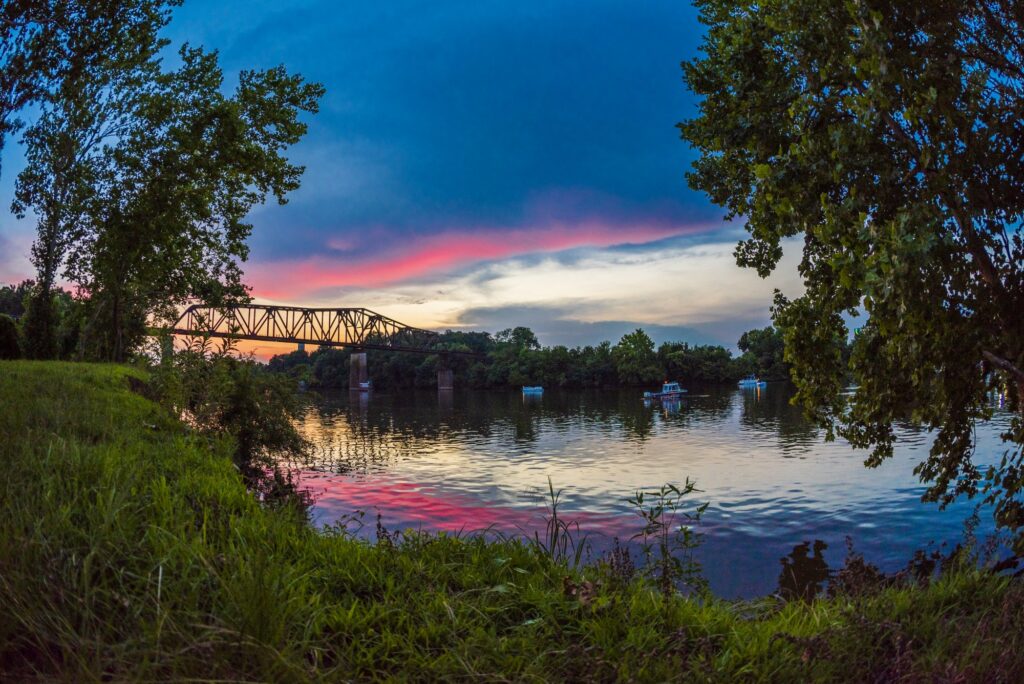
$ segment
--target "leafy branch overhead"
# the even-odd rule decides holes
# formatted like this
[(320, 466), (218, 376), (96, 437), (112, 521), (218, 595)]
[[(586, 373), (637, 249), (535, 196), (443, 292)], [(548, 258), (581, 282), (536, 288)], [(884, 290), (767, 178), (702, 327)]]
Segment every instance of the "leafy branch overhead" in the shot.
[[(707, 30), (703, 56), (684, 64), (685, 81), (703, 98), (697, 117), (680, 124), (682, 135), (701, 153), (688, 180), (727, 210), (728, 217), (745, 219), (751, 237), (737, 246), (736, 261), (766, 275), (776, 267), (787, 237), (802, 237), (805, 294), (791, 300), (777, 293), (774, 319), (783, 332), (800, 404), (821, 422), (872, 453), (867, 462), (874, 465), (892, 454), (895, 421), (909, 420), (936, 430), (934, 447), (917, 472), (932, 485), (927, 498), (944, 501), (983, 489), (995, 503), (1001, 524), (1023, 527), (1021, 448), (1024, 437), (1024, 242), (1020, 228), (1024, 203), (1024, 19), (1018, 3), (1007, 0), (895, 3), (813, 0), (762, 3), (703, 0), (698, 3)], [(973, 463), (973, 422), (988, 416), (990, 390), (1006, 392), (1019, 415), (1008, 437), (1010, 449), (1002, 466), (984, 472)], [(841, 350), (850, 316), (866, 316), (855, 339), (850, 368), (858, 388), (849, 403), (841, 393), (847, 372)]]

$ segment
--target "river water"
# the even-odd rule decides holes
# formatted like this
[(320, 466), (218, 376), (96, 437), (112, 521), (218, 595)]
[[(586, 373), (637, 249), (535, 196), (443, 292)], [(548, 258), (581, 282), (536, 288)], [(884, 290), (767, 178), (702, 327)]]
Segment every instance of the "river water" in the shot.
[[(874, 470), (862, 465), (866, 454), (839, 440), (830, 443), (788, 403), (792, 390), (784, 383), (757, 390), (695, 389), (679, 404), (644, 404), (639, 391), (547, 392), (541, 397), (526, 397), (516, 392), (419, 392), (369, 395), (329, 394), (315, 397), (299, 428), (316, 445), (315, 461), (302, 472), (302, 482), (317, 497), (312, 513), (317, 524), (331, 524), (362, 510), (369, 535), (379, 512), (386, 527), (471, 532), (487, 529), (507, 534), (531, 534), (544, 526), (548, 481), (561, 491), (561, 516), (577, 521), (597, 557), (616, 538), (626, 541), (643, 526), (626, 501), (635, 492), (693, 479), (701, 491), (693, 494), (690, 508), (709, 503), (699, 528), (705, 538), (697, 555), (715, 593), (724, 597), (753, 597), (775, 591), (782, 559), (802, 542), (824, 541), (824, 558), (835, 567), (846, 555), (845, 538), (851, 537), (858, 552), (887, 571), (902, 567), (917, 548), (958, 542), (974, 503), (961, 501), (943, 510), (919, 500), (924, 488), (911, 471), (926, 456), (931, 440), (926, 431), (903, 428), (894, 457)], [(1010, 421), (1010, 415), (998, 409), (992, 420), (977, 427), (977, 462), (994, 463), (1004, 452), (998, 436)], [(991, 530), (990, 515), (982, 510), (980, 533)]]

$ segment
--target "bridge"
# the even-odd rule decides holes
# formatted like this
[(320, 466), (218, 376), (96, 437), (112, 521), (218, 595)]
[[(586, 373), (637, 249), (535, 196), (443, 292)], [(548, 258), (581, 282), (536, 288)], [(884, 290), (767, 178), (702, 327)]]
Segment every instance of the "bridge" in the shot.
[[(364, 308), (312, 308), (251, 304), (215, 307), (203, 304), (195, 304), (187, 308), (169, 330), (171, 334), (177, 335), (288, 343), (353, 349), (350, 373), (350, 389), (359, 389), (360, 383), (367, 381), (366, 350), (394, 351), (425, 354), (441, 354), (443, 359), (451, 355), (483, 357), (480, 353), (448, 350), (436, 347), (440, 337), (436, 332), (412, 327)], [(453, 377), (448, 364), (443, 361), (438, 373), (438, 389), (452, 389)]]

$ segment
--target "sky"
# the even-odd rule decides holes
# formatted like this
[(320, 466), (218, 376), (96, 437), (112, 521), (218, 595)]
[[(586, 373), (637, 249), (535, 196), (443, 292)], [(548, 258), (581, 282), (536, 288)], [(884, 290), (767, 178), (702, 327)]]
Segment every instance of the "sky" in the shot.
[[(290, 195), (288, 205), (255, 208), (246, 277), (256, 301), (311, 306), (364, 306), (412, 325), (435, 329), (497, 330), (518, 325), (532, 327), (543, 344), (592, 344), (643, 327), (658, 342), (670, 339), (734, 346), (741, 331), (768, 324), (773, 289), (799, 295), (798, 249), (791, 244), (776, 274), (766, 280), (736, 265), (731, 253), (743, 233), (742, 221), (723, 222), (723, 211), (686, 185), (685, 174), (696, 154), (680, 139), (675, 124), (695, 113), (695, 98), (681, 81), (680, 61), (696, 56), (702, 31), (694, 8), (682, 1), (591, 2), (394, 1), (374, 3), (327, 0), (185, 0), (165, 34), (176, 45), (186, 42), (218, 50), (230, 89), (241, 69), (284, 66), (327, 87), (319, 114), (307, 118), (309, 133), (288, 155), (306, 168), (301, 188)], [(35, 225), (3, 212), (0, 216), (0, 283), (31, 276), (28, 254)], [(9, 206), (14, 177), (21, 165), (18, 145), (7, 144), (0, 180), (0, 205)]]

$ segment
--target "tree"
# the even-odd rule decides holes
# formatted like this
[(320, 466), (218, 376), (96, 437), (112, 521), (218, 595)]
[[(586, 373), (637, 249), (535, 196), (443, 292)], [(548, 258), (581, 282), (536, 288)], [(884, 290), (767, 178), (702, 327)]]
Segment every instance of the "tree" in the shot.
[(789, 378), (789, 369), (784, 359), (785, 346), (782, 332), (773, 326), (769, 326), (762, 329), (756, 329), (745, 332), (741, 335), (737, 345), (746, 360), (748, 360), (754, 371), (761, 379), (772, 380), (784, 380)]
[(25, 312), (21, 319), (22, 345), (25, 357), (29, 359), (42, 360), (50, 360), (57, 357), (59, 347), (57, 337), (57, 330), (59, 323), (53, 303), (53, 293), (43, 289), (41, 285), (37, 284), (29, 295)]
[(25, 300), (35, 284), (33, 280), (25, 280), (16, 285), (6, 285), (0, 288), (0, 313), (9, 315), (14, 318), (18, 318), (24, 314), (25, 310)]
[(148, 317), (169, 321), (183, 302), (194, 297), (215, 305), (245, 299), (247, 292), (241, 281), (241, 263), (249, 253), (245, 242), (253, 227), (243, 218), (270, 194), (283, 204), (287, 193), (297, 188), (303, 168), (289, 163), (281, 152), (301, 138), (307, 126), (297, 119), (302, 112), (314, 112), (324, 89), (278, 67), (264, 71), (242, 71), (233, 96), (222, 94), (223, 76), (214, 54), (186, 47), (180, 51), (182, 66), (174, 72), (155, 75), (152, 81), (135, 93), (137, 105), (126, 119), (116, 144), (106, 145), (96, 173), (95, 198), (84, 207), (81, 232), (69, 257), (67, 272), (89, 294), (91, 312), (86, 332), (95, 356), (121, 361), (144, 335)]
[(33, 211), (37, 222), (37, 236), (30, 255), (38, 273), (28, 308), (29, 319), (23, 327), (26, 348), (32, 350), (32, 358), (53, 358), (57, 352), (58, 319), (53, 308), (52, 289), (68, 250), (81, 236), (81, 231), (90, 201), (95, 201), (98, 169), (109, 142), (124, 134), (140, 102), (138, 95), (159, 70), (156, 53), (168, 43), (156, 35), (170, 18), (167, 12), (143, 13), (131, 33), (111, 43), (102, 59), (84, 62), (75, 69), (75, 77), (57, 81), (40, 103), (40, 113), (26, 131), (23, 140), (26, 153), (26, 166), (18, 175), (12, 210), (19, 219)]
[(540, 350), (540, 344), (534, 332), (529, 327), (518, 326), (518, 327), (502, 330), (495, 334), (494, 338), (497, 343), (510, 345), (521, 350)]
[(634, 332), (624, 335), (612, 350), (612, 354), (620, 381), (625, 384), (632, 385), (648, 384), (657, 382), (662, 379), (662, 369), (658, 363), (653, 340), (643, 330), (638, 328)]
[(665, 370), (665, 377), (681, 381), (690, 381), (712, 383), (734, 382), (746, 373), (746, 365), (733, 358), (730, 350), (718, 345), (693, 345), (677, 342), (665, 342), (659, 347), (657, 356), (660, 364)]
[[(833, 435), (836, 430), (856, 446), (870, 448), (869, 466), (892, 455), (895, 422), (907, 419), (937, 431), (933, 447), (916, 472), (931, 485), (925, 498), (944, 502), (983, 490), (996, 505), (997, 522), (1014, 529), (1024, 525), (1022, 444), (1024, 440), (1024, 245), (1020, 228), (1024, 201), (1024, 127), (1024, 19), (1016, 0), (949, 0), (913, 3), (813, 0), (786, 2), (698, 0), (702, 20), (708, 27), (702, 56), (683, 65), (686, 83), (703, 98), (697, 117), (680, 124), (683, 136), (701, 153), (688, 180), (695, 189), (705, 190), (730, 218), (743, 217), (751, 237), (736, 248), (737, 262), (766, 275), (776, 267), (786, 238), (802, 235), (805, 294), (792, 301), (777, 293), (773, 316), (782, 333), (801, 405)], [(987, 391), (1003, 386), (1018, 413), (1008, 434), (1009, 449), (1001, 465), (983, 472), (972, 461), (973, 423), (990, 415)], [(840, 394), (845, 378), (841, 349), (848, 336), (843, 314), (867, 316), (853, 344), (850, 370), (858, 387), (851, 401)]]

